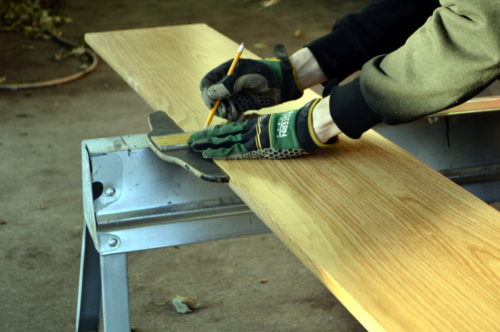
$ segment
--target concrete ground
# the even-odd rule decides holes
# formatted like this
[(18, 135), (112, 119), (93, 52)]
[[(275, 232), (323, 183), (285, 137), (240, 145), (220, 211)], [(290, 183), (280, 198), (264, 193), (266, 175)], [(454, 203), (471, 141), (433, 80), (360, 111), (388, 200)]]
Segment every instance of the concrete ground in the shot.
[[(69, 84), (40, 90), (0, 91), (0, 331), (69, 331), (74, 330), (82, 225), (80, 141), (84, 139), (141, 133), (148, 132), (147, 117), (151, 109), (102, 61), (97, 70), (89, 76)], [(129, 254), (132, 327), (143, 332), (165, 331), (365, 331), (339, 302), (288, 250), (273, 234), (269, 234)], [(145, 1), (115, 0), (87, 1), (65, 0), (61, 12), (74, 20), (64, 28), (64, 37), (80, 42), (86, 32), (205, 22), (236, 41), (245, 41), (249, 49), (262, 56), (271, 56), (271, 45), (282, 42), (293, 52), (309, 41), (327, 33), (336, 19), (363, 6), (368, 0), (345, 1), (335, 0), (302, 1), (284, 0), (272, 8), (262, 8), (257, 0), (224, 0)], [(47, 59), (61, 48), (49, 41), (27, 39), (19, 34), (0, 33), (0, 78), (5, 77), (8, 83), (50, 79), (77, 71), (80, 62), (71, 59), (59, 64)], [(185, 315), (176, 314), (166, 303), (176, 295), (193, 296), (203, 302), (203, 308), (196, 313)], [(294, 35), (298, 29), (302, 35), (299, 39)]]
[[(99, 68), (89, 76), (70, 84), (44, 89), (0, 93), (0, 331), (72, 331), (74, 327), (82, 224), (80, 140), (146, 132), (149, 107), (102, 61)], [(364, 331), (350, 314), (288, 250), (274, 235), (269, 234), (130, 254), (129, 260), (132, 326), (141, 331)], [(283, 0), (273, 8), (262, 9), (257, 1), (241, 0), (211, 1), (145, 1), (117, 0), (85, 1), (63, 0), (62, 12), (74, 20), (64, 28), (64, 36), (73, 40), (81, 40), (85, 32), (205, 22), (237, 41), (245, 41), (251, 50), (261, 55), (270, 55), (270, 48), (254, 48), (255, 42), (272, 45), (282, 41), (291, 51), (328, 32), (335, 19), (362, 6), (368, 0), (348, 1), (314, 1)], [(6, 77), (8, 82), (42, 80), (69, 74), (77, 69), (79, 62), (70, 60), (62, 64), (52, 62), (47, 59), (60, 48), (48, 41), (33, 41), (18, 34), (0, 33), (0, 77)], [(180, 315), (161, 303), (177, 295), (195, 296), (204, 304), (203, 309), (191, 315)], [(293, 34), (299, 28), (304, 36), (297, 38)], [(260, 283), (259, 279), (267, 279), (268, 283)]]

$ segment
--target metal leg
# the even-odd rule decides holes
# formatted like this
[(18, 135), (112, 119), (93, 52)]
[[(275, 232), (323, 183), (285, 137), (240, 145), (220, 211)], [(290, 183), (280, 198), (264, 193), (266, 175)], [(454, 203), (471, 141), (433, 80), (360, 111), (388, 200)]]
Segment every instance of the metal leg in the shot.
[(77, 332), (90, 331), (98, 331), (100, 303), (101, 299), (101, 283), (100, 276), (99, 255), (95, 248), (87, 227), (84, 222), (84, 227), (83, 232), (80, 271), (77, 309), (75, 329)]
[(102, 288), (103, 322), (105, 332), (119, 332), (130, 331), (129, 305), (128, 290), (127, 258), (125, 253), (120, 254), (102, 255), (100, 257)]

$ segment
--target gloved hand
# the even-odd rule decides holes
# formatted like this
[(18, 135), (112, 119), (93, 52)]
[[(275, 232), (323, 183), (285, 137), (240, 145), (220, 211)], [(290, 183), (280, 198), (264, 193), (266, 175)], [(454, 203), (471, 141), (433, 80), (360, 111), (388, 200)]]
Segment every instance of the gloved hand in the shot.
[(316, 99), (297, 110), (282, 113), (268, 114), (240, 122), (234, 122), (221, 125), (216, 125), (195, 133), (189, 138), (188, 142), (193, 150), (201, 152), (204, 158), (211, 159), (256, 159), (260, 158), (271, 159), (277, 159), (288, 158), (303, 155), (316, 149), (330, 147), (332, 144), (324, 144), (319, 141), (314, 132), (312, 124), (312, 111), (320, 99)]
[(243, 116), (243, 112), (268, 107), (301, 97), (304, 90), (299, 86), (295, 70), (290, 61), (283, 45), (277, 45), (274, 51), (276, 58), (262, 60), (240, 59), (233, 75), (226, 76), (232, 60), (226, 62), (211, 71), (201, 80), (200, 87), (203, 100), (207, 107), (211, 108), (217, 99), (223, 100), (217, 110), (217, 115), (230, 120), (240, 120)]

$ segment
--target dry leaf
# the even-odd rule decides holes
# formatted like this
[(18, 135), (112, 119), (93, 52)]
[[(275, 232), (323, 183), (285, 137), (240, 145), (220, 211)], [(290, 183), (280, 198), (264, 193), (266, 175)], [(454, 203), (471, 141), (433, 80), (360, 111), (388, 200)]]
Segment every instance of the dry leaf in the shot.
[(196, 309), (201, 308), (202, 304), (192, 297), (177, 296), (173, 299), (172, 300), (172, 304), (178, 313), (184, 314), (193, 312)]

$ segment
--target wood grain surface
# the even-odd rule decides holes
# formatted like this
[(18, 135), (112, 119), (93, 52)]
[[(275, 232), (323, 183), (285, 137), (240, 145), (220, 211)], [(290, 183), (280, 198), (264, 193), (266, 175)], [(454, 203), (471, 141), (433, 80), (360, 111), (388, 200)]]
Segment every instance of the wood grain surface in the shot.
[(440, 112), (435, 115), (437, 116), (443, 116), (463, 114), (468, 114), (481, 112), (496, 111), (500, 110), (500, 96), (497, 95), (495, 96), (479, 97), (473, 98), (461, 104), (454, 107)]
[[(368, 131), (358, 141), (342, 136), (336, 147), (292, 160), (254, 160), (217, 162), (231, 178), (230, 186), (248, 205), (351, 312), (369, 331), (462, 331), (499, 332), (500, 325), (500, 213), (470, 194), (373, 131)], [(190, 25), (86, 34), (86, 40), (146, 101), (152, 108), (165, 110), (185, 131), (201, 129), (208, 111), (201, 102), (198, 83), (208, 70), (233, 56), (238, 45), (206, 25)], [(301, 100), (287, 103), (273, 110), (290, 110), (301, 106), (316, 95), (309, 90)], [(244, 57), (257, 57), (246, 50)]]

